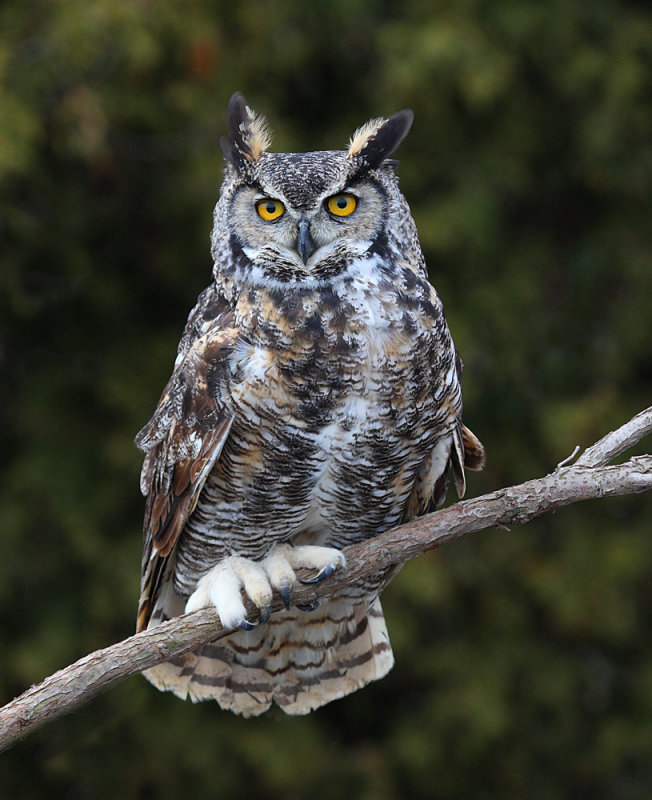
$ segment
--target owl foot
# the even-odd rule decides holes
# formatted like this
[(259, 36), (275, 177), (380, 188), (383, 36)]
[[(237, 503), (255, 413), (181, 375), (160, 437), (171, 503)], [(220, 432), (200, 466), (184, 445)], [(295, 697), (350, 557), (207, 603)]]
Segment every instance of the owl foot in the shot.
[[(260, 563), (238, 556), (227, 557), (200, 579), (196, 589), (187, 602), (185, 610), (190, 612), (209, 605), (214, 605), (223, 626), (230, 629), (252, 630), (257, 624), (268, 622), (271, 612), (271, 602), (273, 591), (280, 592), (286, 609), (290, 610), (292, 588), (297, 581), (295, 569), (305, 568), (318, 571), (314, 578), (300, 582), (313, 585), (332, 575), (335, 570), (345, 565), (345, 557), (340, 551), (333, 548), (314, 546), (293, 546), (286, 544), (276, 546), (269, 555)], [(247, 621), (242, 592), (253, 601), (260, 613), (259, 623)], [(319, 603), (296, 607), (306, 611), (313, 610)]]
[(271, 613), (272, 590), (267, 575), (260, 565), (253, 561), (237, 556), (232, 556), (224, 559), (199, 580), (196, 589), (187, 602), (185, 609), (187, 613), (209, 605), (214, 605), (223, 626), (230, 629), (252, 630), (257, 624), (246, 619), (246, 611), (242, 597), (242, 590), (252, 600), (260, 612), (260, 622), (267, 622)]
[(300, 580), (301, 583), (305, 585), (315, 585), (319, 583), (323, 580), (331, 576), (336, 570), (338, 565), (334, 564), (328, 564), (322, 568), (318, 574), (314, 577), (310, 579), (304, 580)]
[[(286, 609), (289, 610), (291, 605), (291, 589), (297, 580), (295, 569), (304, 568), (318, 571), (317, 577), (299, 582), (309, 585), (317, 584), (334, 573), (340, 567), (345, 566), (346, 561), (342, 552), (334, 548), (315, 546), (292, 546), (288, 544), (281, 544), (276, 546), (268, 557), (261, 563), (269, 577), (272, 587), (280, 592)], [(297, 606), (302, 610), (315, 610), (312, 608)]]

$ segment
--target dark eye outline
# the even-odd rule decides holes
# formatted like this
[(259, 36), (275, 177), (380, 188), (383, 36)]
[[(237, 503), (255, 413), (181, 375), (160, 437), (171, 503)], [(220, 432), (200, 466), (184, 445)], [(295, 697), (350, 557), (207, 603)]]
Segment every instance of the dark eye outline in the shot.
[[(272, 198), (263, 198), (255, 202), (256, 212), (261, 219), (266, 222), (276, 222), (282, 218), (286, 211), (284, 204), (279, 200)], [(264, 207), (271, 204), (273, 204), (277, 206), (278, 213), (267, 216), (263, 214), (268, 213), (266, 209), (263, 211)]]
[[(356, 210), (358, 206), (358, 198), (353, 194), (346, 192), (342, 192), (329, 197), (324, 201), (324, 205), (327, 211), (336, 219), (343, 219), (352, 215)], [(348, 201), (353, 201), (353, 206), (350, 210), (342, 209), (338, 211), (334, 211), (331, 206), (331, 203), (335, 203), (339, 198), (344, 198)]]

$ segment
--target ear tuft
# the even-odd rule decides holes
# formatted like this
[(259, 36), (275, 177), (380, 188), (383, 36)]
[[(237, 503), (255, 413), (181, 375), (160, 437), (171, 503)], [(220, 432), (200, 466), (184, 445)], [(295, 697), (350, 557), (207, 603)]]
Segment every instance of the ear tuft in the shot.
[(348, 150), (347, 155), (349, 158), (357, 156), (367, 143), (371, 137), (375, 135), (386, 120), (383, 117), (370, 120), (356, 130), (350, 139), (348, 145)]
[(222, 139), (220, 143), (226, 159), (240, 172), (248, 163), (252, 163), (258, 160), (271, 144), (271, 133), (266, 119), (262, 116), (257, 115), (247, 104), (243, 95), (237, 92), (231, 98), (228, 105), (228, 122), (231, 136), (230, 140)]
[(349, 143), (347, 157), (360, 162), (360, 168), (357, 174), (376, 168), (386, 158), (392, 154), (407, 134), (413, 122), (413, 112), (409, 109), (404, 109), (387, 118), (373, 119), (358, 129), (354, 134)]

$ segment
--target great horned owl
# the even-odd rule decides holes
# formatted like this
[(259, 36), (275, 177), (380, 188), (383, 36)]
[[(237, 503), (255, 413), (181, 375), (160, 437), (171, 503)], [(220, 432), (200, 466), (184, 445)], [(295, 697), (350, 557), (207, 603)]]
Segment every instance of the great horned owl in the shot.
[[(297, 570), (315, 583), (345, 564), (341, 549), (435, 508), (443, 499), (450, 466), (460, 495), (464, 492), (464, 466), (477, 470), (483, 465), (483, 446), (461, 422), (460, 363), (435, 289), (430, 285), (414, 222), (397, 182), (396, 163), (388, 158), (408, 132), (414, 115), (408, 110), (370, 121), (355, 132), (346, 151), (272, 154), (266, 124), (237, 93), (228, 104), (230, 139), (221, 140), (227, 164), (212, 233), (213, 280), (189, 315), (172, 374), (150, 422), (139, 433), (135, 442), (146, 453), (140, 487), (147, 497), (138, 631), (204, 605), (214, 604), (224, 626), (238, 629), (228, 637), (144, 673), (157, 687), (194, 700), (215, 698), (221, 707), (247, 716), (263, 713), (274, 701), (289, 714), (304, 714), (385, 675), (394, 662), (379, 597), (391, 574), (377, 574), (309, 609), (291, 604)], [(272, 593), (279, 592), (287, 609), (269, 618)], [(246, 620), (243, 593), (260, 609), (258, 619)]]

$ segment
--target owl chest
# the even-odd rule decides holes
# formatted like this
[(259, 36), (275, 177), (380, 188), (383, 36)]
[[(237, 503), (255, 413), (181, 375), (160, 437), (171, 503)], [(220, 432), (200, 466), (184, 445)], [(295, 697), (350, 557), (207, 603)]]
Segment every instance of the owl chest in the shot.
[(436, 406), (430, 360), (433, 338), (429, 330), (413, 331), (388, 323), (387, 315), (358, 316), (354, 314), (336, 320), (323, 315), (319, 326), (309, 321), (278, 347), (278, 331), (271, 340), (242, 343), (234, 357), (231, 396), (236, 412), (234, 425), (216, 473), (222, 497), (243, 498), (238, 511), (244, 525), (269, 517), (272, 509), (284, 523), (286, 531), (345, 531), (355, 520), (356, 536), (362, 531), (376, 532), (385, 522), (398, 520), (420, 463), (434, 443)]
[(232, 362), (231, 396), (239, 416), (253, 426), (296, 429), (300, 438), (318, 438), (326, 428), (332, 431), (334, 424), (345, 439), (349, 431), (361, 436), (380, 422), (405, 433), (429, 410), (437, 378), (431, 367), (438, 347), (436, 332), (416, 315), (408, 318), (393, 304), (364, 296), (357, 303), (330, 310), (311, 299), (304, 299), (301, 319), (291, 319), (281, 314), (268, 318), (238, 344)]

